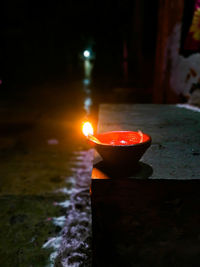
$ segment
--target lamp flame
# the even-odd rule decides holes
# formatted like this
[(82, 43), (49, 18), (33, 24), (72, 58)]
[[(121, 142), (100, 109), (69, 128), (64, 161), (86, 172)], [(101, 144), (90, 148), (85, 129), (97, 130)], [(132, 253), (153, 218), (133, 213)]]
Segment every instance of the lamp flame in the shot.
[(88, 137), (89, 135), (93, 135), (94, 131), (93, 130), (92, 124), (89, 122), (85, 122), (82, 127), (82, 131), (85, 136)]

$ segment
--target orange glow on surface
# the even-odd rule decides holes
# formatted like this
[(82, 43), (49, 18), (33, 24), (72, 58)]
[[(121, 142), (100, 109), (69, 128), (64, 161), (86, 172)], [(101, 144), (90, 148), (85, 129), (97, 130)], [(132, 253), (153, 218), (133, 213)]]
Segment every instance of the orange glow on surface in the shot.
[(90, 122), (86, 122), (84, 123), (83, 123), (82, 127), (82, 131), (85, 136), (93, 135), (94, 132), (92, 124)]
[(96, 168), (93, 168), (91, 177), (93, 178), (91, 179), (109, 179), (109, 176), (100, 170)]

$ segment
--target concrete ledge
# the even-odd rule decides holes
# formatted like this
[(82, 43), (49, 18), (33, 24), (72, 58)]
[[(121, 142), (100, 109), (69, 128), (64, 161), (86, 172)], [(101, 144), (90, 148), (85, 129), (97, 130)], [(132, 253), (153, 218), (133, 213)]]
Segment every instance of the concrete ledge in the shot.
[(181, 109), (173, 105), (122, 105), (112, 105), (104, 104), (100, 106), (98, 131), (102, 132), (116, 130), (140, 130), (151, 135), (153, 141), (151, 146), (144, 155), (140, 164), (140, 169), (128, 176), (125, 172), (117, 173), (105, 169), (102, 162), (96, 163), (93, 169), (91, 189), (93, 234), (93, 267), (107, 266), (144, 267), (150, 266), (159, 267), (186, 267), (190, 266), (199, 267), (200, 243), (200, 217), (199, 213), (200, 207), (200, 133), (200, 114), (191, 110)]
[(190, 266), (199, 267), (200, 244), (200, 230), (199, 225), (200, 217), (199, 213), (200, 207), (200, 180), (186, 181), (162, 180), (146, 180), (126, 179), (118, 180), (106, 179), (108, 180), (92, 179), (92, 207), (93, 229), (93, 266), (97, 267), (108, 266), (140, 266), (144, 267), (151, 266), (162, 267), (177, 266), (186, 267)]

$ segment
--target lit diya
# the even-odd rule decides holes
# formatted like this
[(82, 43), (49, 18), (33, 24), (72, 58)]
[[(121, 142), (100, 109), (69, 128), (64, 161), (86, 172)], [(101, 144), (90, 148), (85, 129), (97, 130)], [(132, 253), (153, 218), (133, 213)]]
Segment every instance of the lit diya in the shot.
[(106, 132), (94, 135), (92, 126), (89, 122), (83, 123), (83, 133), (87, 138), (89, 142), (97, 151), (101, 156), (104, 161), (108, 166), (119, 167), (125, 167), (134, 166), (138, 164), (138, 162), (147, 149), (151, 146), (151, 137), (148, 135), (139, 131), (138, 132), (134, 131), (114, 131)]

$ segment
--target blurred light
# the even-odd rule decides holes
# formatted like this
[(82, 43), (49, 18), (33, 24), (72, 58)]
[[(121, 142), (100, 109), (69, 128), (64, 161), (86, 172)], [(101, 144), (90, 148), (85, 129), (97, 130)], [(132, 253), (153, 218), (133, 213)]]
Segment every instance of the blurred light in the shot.
[(87, 113), (89, 114), (91, 105), (92, 105), (92, 99), (90, 97), (86, 97), (88, 98), (85, 98), (84, 104), (84, 108)]
[(91, 123), (89, 122), (85, 122), (82, 127), (82, 131), (85, 136), (92, 135), (93, 135), (93, 128)]
[(84, 63), (84, 69), (85, 77), (86, 79), (90, 79), (91, 78), (92, 68), (93, 70), (93, 65), (90, 61), (89, 58), (85, 58)]
[(47, 141), (48, 145), (55, 145), (59, 144), (59, 141), (56, 139), (48, 139)]
[(83, 54), (85, 58), (89, 58), (90, 56), (90, 51), (89, 50), (85, 50)]
[(88, 85), (90, 85), (90, 79), (87, 79), (87, 78), (83, 80), (83, 84), (87, 86)]

